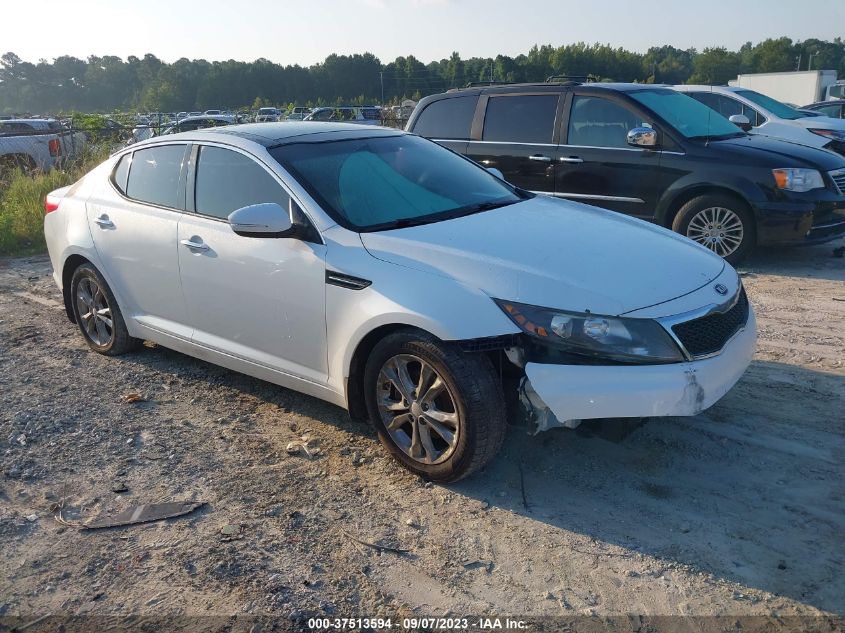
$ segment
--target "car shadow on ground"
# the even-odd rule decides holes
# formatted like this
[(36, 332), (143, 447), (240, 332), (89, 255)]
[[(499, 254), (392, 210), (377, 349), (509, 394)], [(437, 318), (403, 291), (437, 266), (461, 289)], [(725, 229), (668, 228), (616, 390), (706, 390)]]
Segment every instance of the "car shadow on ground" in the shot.
[(737, 266), (741, 274), (753, 273), (758, 274), (767, 274), (785, 277), (805, 278), (809, 277), (834, 281), (845, 281), (845, 237), (825, 244), (805, 247), (759, 247), (746, 259)]
[[(841, 484), (845, 479), (845, 421), (835, 418), (845, 397), (845, 377), (780, 363), (754, 362), (738, 385), (709, 411), (691, 418), (654, 418), (618, 442), (561, 429), (530, 437), (523, 427), (511, 427), (503, 451), (485, 471), (447, 488), (465, 497), (477, 499), (554, 528), (709, 573), (713, 576), (784, 596), (834, 613), (845, 614), (845, 587), (841, 536), (845, 531), (845, 499)], [(212, 390), (218, 384), (378, 442), (371, 426), (351, 421), (344, 410), (310, 397), (160, 347), (120, 358), (121, 362), (144, 365), (159, 372), (206, 381)]]

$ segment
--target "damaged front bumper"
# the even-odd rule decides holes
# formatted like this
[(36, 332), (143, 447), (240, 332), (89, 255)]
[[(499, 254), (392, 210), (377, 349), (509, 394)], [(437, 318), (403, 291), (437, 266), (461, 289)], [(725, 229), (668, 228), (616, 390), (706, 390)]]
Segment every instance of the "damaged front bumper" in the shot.
[(674, 364), (626, 366), (603, 366), (527, 363), (524, 368), (526, 378), (519, 391), (523, 405), (533, 409), (533, 416), (538, 432), (557, 426), (574, 427), (580, 419), (675, 416), (690, 416), (698, 414), (713, 405), (727, 393), (741, 377), (752, 359), (756, 342), (756, 321), (751, 310), (747, 323), (727, 344), (719, 354), (710, 358)]

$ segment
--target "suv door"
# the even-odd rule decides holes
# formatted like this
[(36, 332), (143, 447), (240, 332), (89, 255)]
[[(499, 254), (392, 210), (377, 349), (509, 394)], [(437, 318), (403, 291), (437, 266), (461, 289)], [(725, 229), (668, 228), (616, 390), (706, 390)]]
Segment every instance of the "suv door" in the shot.
[(480, 134), (473, 134), (464, 154), (486, 167), (499, 169), (507, 181), (521, 188), (541, 193), (553, 194), (555, 189), (556, 149), (556, 122), (559, 110), (560, 93), (518, 93), (481, 96), (478, 108), (483, 115)]
[(188, 181), (187, 211), (178, 226), (179, 267), (185, 299), (194, 328), (193, 341), (205, 347), (316, 382), (325, 383), (327, 378), (325, 302), (325, 248), (323, 244), (293, 238), (241, 237), (232, 231), (227, 218), (236, 209), (253, 204), (275, 202), (303, 224), (308, 220), (276, 177), (254, 157), (236, 150), (212, 145), (203, 145), (195, 149)]
[(630, 105), (615, 95), (576, 92), (572, 98), (561, 134), (555, 193), (557, 197), (570, 198), (643, 218), (654, 218), (661, 180), (659, 176), (660, 152), (627, 145), (627, 132), (636, 127), (653, 127), (652, 123)]
[(119, 301), (124, 313), (143, 325), (189, 340), (191, 331), (178, 276), (177, 229), (184, 203), (184, 169), (189, 145), (182, 143), (144, 148), (123, 156), (117, 164), (109, 181), (93, 193), (87, 202), (87, 218), (96, 250), (102, 263), (102, 271)]

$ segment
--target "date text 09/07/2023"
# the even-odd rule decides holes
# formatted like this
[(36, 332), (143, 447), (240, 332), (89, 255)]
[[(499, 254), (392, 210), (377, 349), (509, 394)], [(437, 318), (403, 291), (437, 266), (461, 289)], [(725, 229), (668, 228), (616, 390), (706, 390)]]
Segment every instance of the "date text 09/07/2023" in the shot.
[(404, 618), (400, 621), (389, 618), (308, 618), (307, 627), (312, 630), (354, 630), (359, 629), (382, 630), (401, 629), (466, 630), (472, 629), (483, 630), (524, 630), (528, 628), (528, 623), (524, 620), (494, 617), (462, 618), (451, 617), (447, 618)]

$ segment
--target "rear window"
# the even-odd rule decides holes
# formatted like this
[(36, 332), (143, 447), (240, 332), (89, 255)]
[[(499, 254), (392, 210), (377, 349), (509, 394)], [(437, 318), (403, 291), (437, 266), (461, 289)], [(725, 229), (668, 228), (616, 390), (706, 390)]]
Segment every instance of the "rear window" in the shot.
[(115, 186), (121, 193), (126, 194), (127, 177), (128, 175), (131, 158), (131, 154), (125, 154), (118, 162), (113, 172), (112, 181)]
[(136, 200), (156, 205), (177, 208), (181, 208), (177, 195), (182, 163), (185, 152), (185, 145), (167, 145), (153, 148), (139, 150), (134, 153), (129, 174), (126, 195)]
[(555, 118), (558, 100), (558, 95), (535, 95), (490, 97), (487, 105), (482, 138), (485, 141), (531, 143), (551, 143), (553, 139)]
[(414, 125), (413, 132), (424, 137), (436, 139), (469, 139), (471, 126), (477, 103), (477, 96), (468, 96), (464, 97), (447, 98), (432, 102), (421, 112)]

